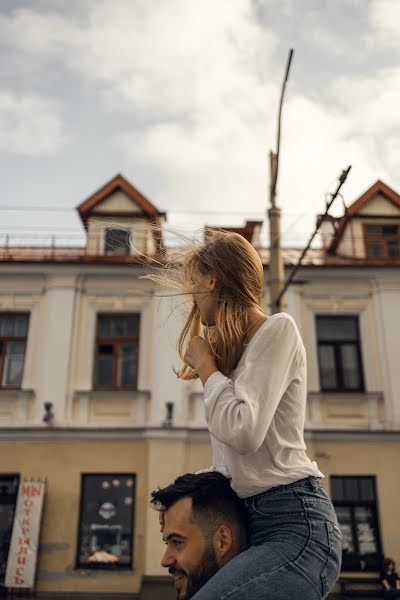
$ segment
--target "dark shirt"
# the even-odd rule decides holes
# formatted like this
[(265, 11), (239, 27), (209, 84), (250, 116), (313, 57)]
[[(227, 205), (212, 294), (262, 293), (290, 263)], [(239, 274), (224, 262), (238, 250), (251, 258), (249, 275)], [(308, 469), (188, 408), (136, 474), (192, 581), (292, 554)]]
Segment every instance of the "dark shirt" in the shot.
[(390, 574), (383, 572), (381, 574), (381, 581), (386, 580), (388, 583), (391, 589), (396, 589), (396, 583), (399, 578), (399, 577), (396, 571)]

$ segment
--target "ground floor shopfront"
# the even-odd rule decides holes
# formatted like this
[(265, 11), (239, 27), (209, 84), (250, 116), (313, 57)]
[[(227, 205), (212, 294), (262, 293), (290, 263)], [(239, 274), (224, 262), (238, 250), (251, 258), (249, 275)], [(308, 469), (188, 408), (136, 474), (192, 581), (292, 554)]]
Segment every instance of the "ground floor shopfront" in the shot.
[[(173, 589), (160, 563), (163, 550), (157, 516), (148, 503), (151, 490), (169, 483), (180, 474), (193, 471), (211, 464), (210, 448), (206, 432), (171, 429), (158, 430), (93, 432), (89, 431), (1, 432), (0, 454), (0, 582), (3, 578), (9, 550), (9, 533), (5, 524), (9, 520), (19, 483), (26, 479), (46, 479), (46, 490), (42, 515), (35, 592), (55, 595), (60, 593), (100, 598), (105, 594), (128, 594), (131, 598), (174, 597)], [(400, 433), (324, 432), (307, 433), (308, 452), (325, 474), (327, 488), (333, 499), (344, 538), (343, 565), (348, 572), (369, 573), (377, 571), (383, 554), (400, 562), (400, 523), (397, 500), (400, 495), (400, 481), (397, 475), (400, 452)]]

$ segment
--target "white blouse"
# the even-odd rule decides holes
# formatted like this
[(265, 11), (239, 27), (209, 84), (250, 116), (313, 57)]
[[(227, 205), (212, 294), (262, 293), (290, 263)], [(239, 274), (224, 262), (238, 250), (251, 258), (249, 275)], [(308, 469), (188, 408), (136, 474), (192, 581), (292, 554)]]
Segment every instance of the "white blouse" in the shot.
[(316, 464), (307, 457), (304, 439), (304, 428), (307, 391), (306, 382), (306, 355), (300, 334), (293, 318), (285, 313), (277, 313), (266, 320), (253, 336), (245, 349), (237, 366), (228, 378), (218, 371), (212, 374), (205, 383), (204, 390), (205, 415), (211, 436), (213, 463), (212, 470), (217, 470), (231, 478), (232, 487), (241, 498), (258, 494), (272, 487), (293, 482), (309, 476), (323, 477)]

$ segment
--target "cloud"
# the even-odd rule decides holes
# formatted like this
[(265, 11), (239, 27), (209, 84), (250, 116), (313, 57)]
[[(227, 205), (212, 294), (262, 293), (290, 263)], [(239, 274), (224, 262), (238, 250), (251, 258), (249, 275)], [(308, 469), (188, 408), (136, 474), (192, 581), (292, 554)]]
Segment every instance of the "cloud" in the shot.
[(58, 109), (54, 104), (35, 95), (18, 95), (12, 91), (0, 90), (0, 151), (4, 152), (35, 156), (42, 154), (51, 154), (57, 151), (64, 141), (63, 126), (58, 114)]
[[(30, 9), (17, 9), (0, 19), (0, 41), (41, 67), (44, 73), (55, 62), (77, 75), (93, 96), (93, 113), (106, 111), (123, 117), (114, 133), (114, 144), (123, 148), (134, 173), (149, 173), (144, 190), (162, 210), (172, 206), (187, 210), (186, 225), (198, 225), (205, 216), (194, 215), (191, 211), (208, 209), (226, 212), (214, 221), (227, 225), (242, 219), (233, 216), (238, 210), (262, 217), (268, 202), (268, 151), (275, 146), (276, 120), (280, 88), (286, 54), (280, 54), (280, 31), (255, 20), (254, 6), (250, 0), (167, 0), (118, 0), (112, 1), (97, 0), (80, 4), (80, 13), (61, 15), (52, 8), (47, 12)], [(397, 170), (399, 147), (397, 137), (400, 79), (398, 70), (385, 68), (367, 77), (354, 71), (351, 76), (337, 77), (333, 70), (325, 89), (312, 94), (298, 78), (295, 58), (285, 100), (278, 201), (284, 212), (284, 230), (295, 218), (297, 225), (290, 230), (290, 242), (301, 244), (314, 225), (315, 215), (324, 208), (325, 193), (335, 187), (340, 171), (352, 163), (353, 169), (343, 190), (348, 203), (379, 176), (393, 185)], [(320, 20), (319, 11), (308, 16), (314, 24), (314, 38), (308, 35), (313, 68), (318, 65), (317, 55), (322, 46), (335, 56), (342, 40)], [(392, 31), (397, 3), (381, 0), (370, 3), (369, 17), (379, 40), (385, 31)], [(287, 18), (294, 3), (287, 0), (278, 8)], [(352, 2), (353, 9), (364, 10), (364, 2)], [(47, 115), (56, 115), (54, 107), (48, 106)]]
[(370, 42), (374, 44), (378, 43), (384, 46), (392, 46), (400, 50), (399, 30), (400, 16), (400, 3), (396, 0), (371, 0), (369, 7), (369, 19), (371, 27), (374, 31), (375, 35), (370, 37)]

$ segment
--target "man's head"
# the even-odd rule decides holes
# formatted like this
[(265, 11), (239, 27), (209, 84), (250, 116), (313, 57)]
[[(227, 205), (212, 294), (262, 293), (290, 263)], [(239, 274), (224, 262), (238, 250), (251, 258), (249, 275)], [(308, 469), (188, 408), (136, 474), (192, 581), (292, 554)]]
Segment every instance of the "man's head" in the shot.
[(241, 501), (232, 489), (229, 480), (216, 471), (199, 474), (187, 474), (179, 477), (168, 487), (152, 492), (151, 503), (159, 510), (163, 512), (163, 538), (167, 547), (161, 563), (174, 577), (178, 600), (188, 600), (223, 566), (247, 547), (245, 516)]

